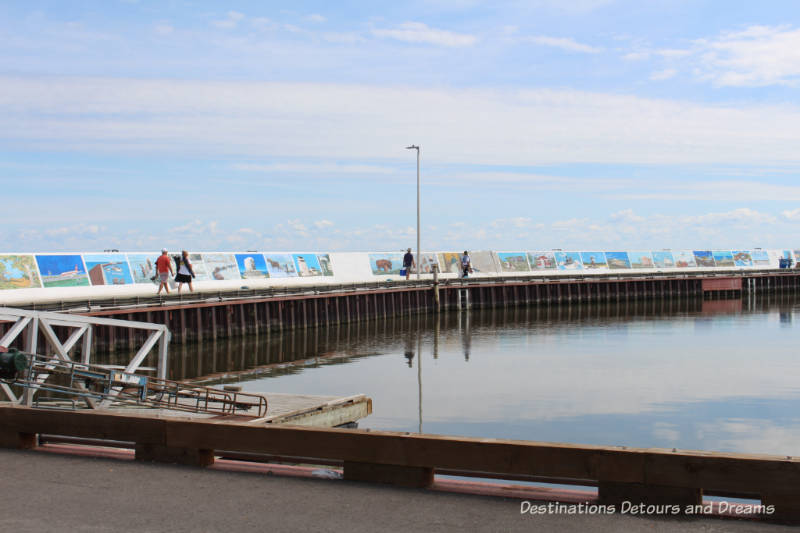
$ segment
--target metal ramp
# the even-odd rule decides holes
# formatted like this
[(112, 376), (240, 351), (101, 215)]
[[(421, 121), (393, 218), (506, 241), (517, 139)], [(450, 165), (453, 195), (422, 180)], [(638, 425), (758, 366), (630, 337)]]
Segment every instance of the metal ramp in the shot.
[[(5, 384), (34, 390), (38, 393), (32, 407), (77, 409), (77, 401), (85, 401), (89, 407), (120, 407), (129, 406), (197, 413), (214, 416), (240, 416), (256, 418), (264, 417), (267, 412), (267, 400), (263, 396), (235, 391), (229, 391), (193, 385), (105, 368), (100, 366), (13, 351), (5, 357), (24, 358), (27, 364), (14, 379), (5, 379)], [(8, 378), (8, 374), (0, 376)]]
[[(91, 364), (93, 327), (97, 325), (112, 326), (150, 332), (134, 356), (122, 370), (127, 374), (135, 373), (156, 345), (158, 350), (156, 372), (159, 379), (165, 380), (167, 376), (168, 348), (171, 335), (167, 327), (159, 324), (73, 315), (69, 314), (9, 308), (0, 308), (0, 322), (13, 323), (0, 340), (0, 351), (5, 351), (18, 337), (22, 336), (22, 347), (25, 352), (39, 356), (49, 347), (51, 355), (44, 355), (48, 360), (42, 369), (56, 368), (56, 362), (73, 363), (72, 353), (81, 340), (80, 362), (85, 365)], [(0, 389), (11, 402), (31, 406), (39, 389), (51, 377), (47, 372), (39, 371), (36, 376), (36, 380), (27, 387), (23, 387), (23, 393), (19, 398), (7, 383), (0, 381)], [(68, 331), (68, 338), (61, 340), (53, 327), (62, 327)], [(93, 408), (98, 406), (90, 396), (86, 396), (86, 402)], [(44, 337), (46, 346), (40, 349), (38, 342), (40, 334)], [(116, 385), (114, 390), (120, 391), (122, 387)], [(100, 368), (111, 369), (111, 365)]]

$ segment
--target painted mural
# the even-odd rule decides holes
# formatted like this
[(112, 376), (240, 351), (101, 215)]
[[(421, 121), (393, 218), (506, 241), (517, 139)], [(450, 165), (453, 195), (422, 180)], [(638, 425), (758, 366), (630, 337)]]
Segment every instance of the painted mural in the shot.
[(244, 253), (234, 254), (241, 279), (264, 279), (269, 277), (265, 260), (263, 254), (252, 252), (250, 253)]
[(160, 253), (152, 252), (154, 253), (127, 254), (128, 259), (134, 283), (159, 283), (152, 278), (156, 275), (155, 266), (155, 262)]
[(530, 269), (527, 258), (527, 254), (524, 252), (498, 252), (497, 255), (499, 262), (501, 272), (528, 272)]
[(583, 266), (579, 252), (563, 252), (559, 251), (554, 254), (557, 264), (559, 270), (582, 270)]
[(299, 277), (307, 277), (322, 276), (323, 274), (321, 266), (318, 257), (314, 254), (294, 254), (292, 255)]
[(41, 275), (42, 283), (44, 288), (55, 287), (66, 287), (89, 286), (89, 280), (81, 255), (36, 255), (36, 261)]
[(770, 260), (768, 252), (764, 250), (754, 250), (751, 255), (752, 261), (754, 266), (770, 266)]
[(221, 253), (203, 253), (202, 255), (210, 280), (241, 280), (238, 264), (233, 254)]
[(697, 266), (706, 268), (715, 266), (713, 255), (711, 251), (693, 251), (693, 252)]
[(713, 251), (712, 254), (716, 267), (734, 267), (735, 265), (733, 254), (729, 251)]
[(752, 266), (753, 264), (750, 252), (748, 251), (732, 251), (733, 258), (735, 266), (746, 267)]
[(265, 254), (265, 258), (268, 272), (271, 278), (297, 277), (297, 272), (293, 260), (290, 254)]
[(627, 252), (605, 252), (606, 257), (608, 266), (610, 270), (626, 269), (630, 269), (631, 265), (629, 257)]
[(528, 252), (528, 258), (532, 271), (549, 270), (555, 270), (557, 266), (554, 254), (551, 252), (539, 251), (541, 252)]
[(372, 273), (375, 275), (399, 275), (403, 264), (403, 253), (374, 253), (369, 255), (369, 261)]
[(0, 290), (11, 289), (34, 288), (42, 288), (41, 282), (33, 256), (29, 255), (0, 255)]
[(444, 252), (439, 254), (439, 259), (440, 271), (443, 273), (450, 273), (461, 274), (460, 259), (463, 254), (458, 252)]
[(631, 266), (634, 269), (653, 268), (654, 264), (651, 252), (649, 251), (630, 251), (629, 255)]
[[(495, 256), (495, 253), (491, 251), (475, 251), (470, 253), (471, 265), (473, 270), (473, 274), (489, 274), (498, 272), (498, 261)], [(459, 262), (461, 256), (463, 253), (459, 255)]]
[(317, 254), (317, 257), (323, 276), (333, 276), (334, 274), (331, 263), (329, 254)]
[(83, 256), (90, 281), (93, 286), (100, 285), (124, 285), (133, 283), (133, 279), (127, 258), (124, 254), (85, 254)]
[[(439, 264), (435, 253), (421, 253), (420, 256), (421, 269), (420, 272), (422, 274), (429, 274), (433, 273), (433, 266)], [(416, 273), (416, 265), (411, 269), (411, 273)], [(416, 253), (414, 253), (414, 260), (416, 263)]]
[(585, 269), (590, 270), (604, 270), (608, 269), (608, 266), (605, 253), (603, 252), (581, 252), (580, 256)]
[(694, 255), (692, 251), (679, 251), (674, 253), (675, 263), (676, 268), (686, 268), (697, 267)]
[(652, 253), (653, 263), (656, 268), (675, 268), (675, 261), (672, 253), (667, 251), (653, 251)]

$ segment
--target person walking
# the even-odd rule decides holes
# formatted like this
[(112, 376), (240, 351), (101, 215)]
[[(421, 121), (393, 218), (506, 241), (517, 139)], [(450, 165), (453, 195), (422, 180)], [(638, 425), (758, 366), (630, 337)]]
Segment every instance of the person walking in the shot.
[(187, 251), (183, 250), (180, 257), (176, 257), (176, 264), (178, 271), (175, 280), (178, 284), (177, 292), (180, 294), (183, 283), (188, 283), (189, 291), (193, 292), (192, 280), (195, 276), (191, 263), (189, 259), (189, 255)]
[(403, 258), (403, 269), (405, 270), (406, 280), (409, 280), (409, 275), (410, 277), (411, 270), (415, 265), (415, 263), (411, 248), (408, 248)]
[(468, 251), (465, 250), (461, 258), (462, 278), (467, 278), (469, 273), (472, 273), (471, 260), (468, 254)]
[(157, 294), (160, 295), (162, 288), (165, 289), (167, 294), (169, 293), (168, 281), (170, 276), (174, 274), (172, 263), (168, 254), (168, 250), (164, 247), (161, 254), (156, 261), (156, 269), (160, 282), (159, 288)]

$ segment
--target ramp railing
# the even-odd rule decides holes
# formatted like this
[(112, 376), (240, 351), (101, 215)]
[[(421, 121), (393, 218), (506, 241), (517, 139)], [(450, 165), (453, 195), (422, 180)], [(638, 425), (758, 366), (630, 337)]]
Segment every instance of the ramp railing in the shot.
[[(123, 371), (128, 374), (136, 373), (156, 345), (158, 350), (157, 375), (158, 379), (166, 379), (168, 364), (168, 348), (171, 335), (167, 327), (159, 324), (57, 313), (10, 308), (0, 308), (0, 322), (13, 323), (0, 340), (0, 349), (7, 349), (22, 335), (22, 351), (34, 354), (52, 357), (54, 361), (73, 362), (72, 351), (81, 341), (80, 363), (92, 364), (92, 339), (94, 326), (107, 326), (149, 331), (149, 333)], [(36, 382), (25, 388), (19, 398), (7, 383), (0, 382), (0, 389), (11, 402), (30, 406), (41, 385), (51, 377), (50, 373), (43, 371), (36, 376)], [(86, 400), (90, 407), (106, 407), (113, 398), (121, 391), (123, 387), (116, 387), (110, 392), (109, 398), (97, 405), (88, 395)], [(54, 328), (63, 327), (67, 332), (66, 338), (61, 339)], [(44, 370), (53, 370), (57, 366), (51, 362), (44, 366)], [(39, 346), (40, 333), (45, 340), (44, 347)]]

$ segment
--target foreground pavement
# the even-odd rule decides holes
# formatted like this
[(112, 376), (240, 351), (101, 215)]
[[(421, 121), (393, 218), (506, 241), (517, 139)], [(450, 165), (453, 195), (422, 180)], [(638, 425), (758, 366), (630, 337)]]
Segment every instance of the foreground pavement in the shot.
[(0, 449), (0, 492), (3, 496), (0, 530), (18, 533), (60, 531), (90, 532), (123, 531), (152, 532), (288, 532), (345, 531), (353, 533), (383, 531), (482, 531), (703, 532), (796, 531), (796, 528), (746, 520), (711, 518), (663, 518), (602, 515), (520, 514), (520, 499), (447, 493), (324, 479), (269, 475), (261, 471), (222, 466), (211, 469), (135, 462), (118, 453), (116, 458), (33, 451)]

